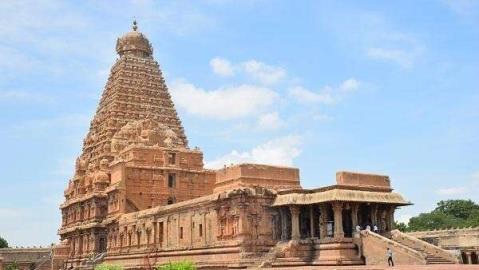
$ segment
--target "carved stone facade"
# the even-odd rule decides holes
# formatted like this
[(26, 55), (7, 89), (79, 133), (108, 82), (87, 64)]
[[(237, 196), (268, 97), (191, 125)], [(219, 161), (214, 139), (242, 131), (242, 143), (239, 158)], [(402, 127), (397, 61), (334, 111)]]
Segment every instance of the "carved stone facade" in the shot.
[[(112, 69), (97, 110), (85, 139), (82, 153), (77, 160), (74, 174), (65, 191), (65, 202), (61, 205), (62, 223), (59, 233), (62, 242), (54, 249), (54, 265), (63, 268), (89, 268), (92, 256), (108, 263), (120, 264), (130, 269), (147, 268), (155, 264), (184, 259), (195, 261), (200, 267), (235, 268), (264, 265), (284, 266), (299, 265), (374, 264), (375, 260), (361, 249), (373, 240), (384, 248), (391, 241), (405, 250), (409, 250), (397, 241), (391, 240), (395, 208), (411, 204), (392, 191), (389, 176), (344, 172), (337, 173), (336, 185), (315, 189), (302, 189), (300, 185), (299, 170), (295, 168), (250, 164), (242, 164), (215, 171), (203, 168), (203, 153), (198, 149), (189, 149), (184, 131), (173, 104), (157, 62), (152, 57), (153, 50), (148, 40), (134, 25), (133, 30), (118, 39), (116, 48), (119, 58)], [(358, 225), (363, 229), (376, 226), (376, 233), (359, 232)]]

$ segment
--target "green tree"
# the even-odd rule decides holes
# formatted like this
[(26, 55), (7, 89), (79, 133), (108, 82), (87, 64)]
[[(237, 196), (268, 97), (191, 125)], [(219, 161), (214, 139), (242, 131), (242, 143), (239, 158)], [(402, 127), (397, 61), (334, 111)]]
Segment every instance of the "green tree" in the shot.
[(192, 262), (186, 261), (182, 261), (180, 262), (171, 262), (163, 265), (159, 265), (155, 267), (155, 270), (195, 270), (197, 269), (196, 265)]
[(405, 223), (401, 222), (395, 222), (395, 228), (402, 232), (404, 232), (408, 231), (408, 227)]
[(461, 227), (475, 227), (479, 226), (479, 205), (470, 200), (447, 200), (445, 201), (441, 201), (437, 203), (437, 207), (432, 211), (428, 213), (423, 213), (415, 217), (411, 218), (406, 228), (402, 227), (402, 230), (409, 231), (420, 231), (438, 229), (443, 229)]
[(471, 200), (448, 200), (446, 201), (442, 201), (438, 202), (436, 209), (432, 211), (435, 212), (443, 213), (449, 216), (452, 216), (459, 219), (469, 219), (473, 215), (475, 211), (479, 211), (479, 205), (475, 203)]
[(8, 248), (8, 243), (5, 239), (0, 236), (0, 248)]

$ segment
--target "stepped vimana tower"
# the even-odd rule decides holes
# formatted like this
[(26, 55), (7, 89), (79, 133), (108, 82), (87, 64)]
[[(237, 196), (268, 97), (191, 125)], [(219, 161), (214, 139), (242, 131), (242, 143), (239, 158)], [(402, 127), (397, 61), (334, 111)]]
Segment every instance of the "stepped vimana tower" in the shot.
[[(252, 164), (240, 164), (217, 170), (208, 170), (203, 167), (203, 153), (198, 149), (189, 149), (186, 136), (158, 64), (153, 58), (153, 47), (134, 22), (132, 30), (117, 40), (116, 49), (119, 56), (111, 71), (96, 112), (84, 141), (82, 151), (76, 162), (75, 171), (64, 192), (65, 200), (61, 205), (62, 223), (59, 233), (62, 242), (54, 248), (54, 268), (90, 268), (101, 261), (121, 265), (129, 269), (148, 268), (153, 265), (176, 260), (192, 260), (201, 267), (238, 268), (262, 265), (285, 266), (293, 265), (382, 264), (386, 246), (393, 248), (398, 263), (426, 264), (430, 262), (430, 253), (440, 260), (456, 262), (447, 252), (437, 248), (414, 249), (419, 240), (410, 237), (406, 238), (398, 231), (393, 231), (394, 209), (410, 204), (392, 190), (388, 176), (347, 172), (337, 172), (335, 185), (314, 189), (302, 189), (300, 185), (299, 170), (295, 168)], [(357, 227), (365, 228), (369, 225), (379, 227), (376, 233), (366, 230), (356, 231)]]

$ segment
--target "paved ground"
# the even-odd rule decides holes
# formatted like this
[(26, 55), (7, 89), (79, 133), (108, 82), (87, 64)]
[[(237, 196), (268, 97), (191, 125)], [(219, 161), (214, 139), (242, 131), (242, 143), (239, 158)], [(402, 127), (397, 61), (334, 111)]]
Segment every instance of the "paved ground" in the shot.
[(336, 266), (330, 267), (322, 266), (310, 267), (312, 266), (304, 267), (300, 267), (278, 268), (266, 268), (269, 270), (317, 270), (315, 269), (322, 270), (479, 270), (479, 265), (411, 265), (409, 266), (403, 265), (399, 266), (392, 267), (382, 266), (351, 266), (347, 267), (347, 266), (342, 267)]

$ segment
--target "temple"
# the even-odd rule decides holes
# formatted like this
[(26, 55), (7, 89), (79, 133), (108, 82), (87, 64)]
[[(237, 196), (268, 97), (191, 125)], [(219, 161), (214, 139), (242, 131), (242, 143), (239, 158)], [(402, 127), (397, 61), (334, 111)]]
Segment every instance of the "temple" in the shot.
[(252, 164), (242, 164), (227, 166), (219, 170), (205, 170), (201, 149), (189, 148), (186, 136), (158, 64), (153, 58), (153, 48), (145, 35), (139, 32), (135, 22), (132, 30), (118, 39), (116, 49), (119, 56), (111, 71), (89, 131), (84, 140), (82, 152), (76, 162), (75, 171), (64, 193), (65, 201), (61, 204), (62, 224), (58, 232), (62, 242), (55, 247), (53, 268), (59, 269), (88, 268), (99, 262), (123, 265), (127, 269), (149, 268), (153, 265), (180, 260), (193, 260), (199, 267), (217, 269), (277, 266), (386, 264), (385, 255), (387, 246), (393, 250), (397, 264), (459, 263), (458, 258), (445, 250), (394, 229), (394, 212), (399, 207), (410, 205), (400, 194), (393, 192), (389, 176), (344, 171), (336, 173), (336, 184), (315, 189), (302, 189), (298, 168)]

